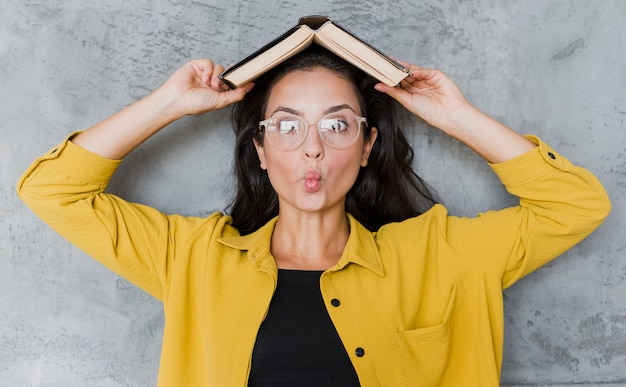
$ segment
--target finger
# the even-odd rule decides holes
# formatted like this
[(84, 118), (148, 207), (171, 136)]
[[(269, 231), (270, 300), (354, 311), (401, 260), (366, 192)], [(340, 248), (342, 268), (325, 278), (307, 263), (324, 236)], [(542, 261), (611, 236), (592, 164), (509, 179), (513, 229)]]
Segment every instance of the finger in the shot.
[(219, 97), (218, 103), (217, 101), (218, 108), (221, 108), (236, 102), (242, 100), (245, 95), (255, 86), (252, 82), (232, 90), (225, 91), (219, 94), (218, 99)]
[(441, 81), (446, 79), (448, 77), (442, 71), (434, 69), (429, 69), (421, 68), (416, 70), (413, 76), (413, 78), (419, 81), (423, 82), (430, 87), (435, 85)]
[(407, 103), (407, 96), (408, 92), (400, 87), (395, 87), (397, 86), (392, 87), (387, 85), (383, 83), (379, 83), (374, 86), (375, 89), (388, 95), (399, 102), (404, 105)]
[(199, 78), (202, 84), (210, 86), (210, 81), (213, 70), (214, 65), (212, 61), (208, 59), (197, 59), (190, 62), (190, 66)]
[(210, 86), (214, 89), (217, 90), (224, 90), (223, 86), (225, 86), (219, 77), (219, 76), (224, 70), (224, 66), (220, 65), (222, 64), (218, 64), (214, 66), (214, 67), (212, 75), (211, 82)]

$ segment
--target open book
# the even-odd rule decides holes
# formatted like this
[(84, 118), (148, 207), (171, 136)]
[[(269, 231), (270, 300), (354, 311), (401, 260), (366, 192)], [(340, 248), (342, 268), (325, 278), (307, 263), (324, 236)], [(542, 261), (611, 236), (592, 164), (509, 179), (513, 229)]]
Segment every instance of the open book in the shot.
[(396, 85), (409, 74), (409, 70), (400, 64), (338, 25), (326, 16), (308, 16), (299, 19), (299, 23), (277, 38), (226, 70), (220, 75), (220, 79), (232, 89), (252, 81), (267, 71), (308, 47), (314, 43), (320, 45), (382, 82), (392, 86)]

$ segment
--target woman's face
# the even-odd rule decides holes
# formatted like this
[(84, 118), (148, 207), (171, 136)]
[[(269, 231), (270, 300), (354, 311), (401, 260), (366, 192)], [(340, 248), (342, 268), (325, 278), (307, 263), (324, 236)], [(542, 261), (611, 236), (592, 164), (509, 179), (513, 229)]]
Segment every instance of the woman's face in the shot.
[(371, 128), (370, 138), (365, 142), (362, 129), (357, 140), (346, 148), (338, 149), (327, 145), (320, 136), (316, 124), (321, 118), (332, 112), (338, 111), (361, 115), (357, 96), (351, 83), (329, 70), (322, 68), (317, 68), (306, 71), (295, 71), (283, 77), (271, 90), (264, 119), (286, 113), (295, 114), (307, 122), (314, 123), (310, 125), (303, 143), (294, 149), (288, 150), (279, 149), (265, 138), (263, 146), (255, 143), (262, 169), (267, 170), (270, 181), (279, 198), (279, 207), (281, 212), (290, 208), (310, 212), (321, 212), (333, 209), (344, 209), (346, 195), (356, 180), (360, 167), (366, 166), (368, 157), (377, 134), (376, 128)]

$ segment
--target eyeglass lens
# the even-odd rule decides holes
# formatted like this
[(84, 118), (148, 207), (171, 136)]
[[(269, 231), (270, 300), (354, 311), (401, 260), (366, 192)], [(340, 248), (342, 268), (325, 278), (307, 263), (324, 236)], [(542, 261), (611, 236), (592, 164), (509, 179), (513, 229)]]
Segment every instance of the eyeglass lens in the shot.
[[(276, 146), (285, 149), (291, 149), (300, 145), (306, 136), (309, 124), (301, 118), (295, 115), (286, 114), (270, 118), (270, 119), (263, 121), (266, 135), (269, 141)], [(356, 139), (360, 132), (360, 121), (354, 114), (333, 114), (323, 117), (317, 124), (318, 130), (321, 137), (324, 142), (329, 145), (336, 148), (344, 148), (352, 144)]]

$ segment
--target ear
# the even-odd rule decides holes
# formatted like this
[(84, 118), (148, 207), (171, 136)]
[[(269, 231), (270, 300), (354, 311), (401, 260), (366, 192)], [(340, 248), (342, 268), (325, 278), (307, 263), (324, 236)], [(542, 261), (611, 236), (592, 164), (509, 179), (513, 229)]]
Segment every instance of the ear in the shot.
[(264, 150), (263, 146), (258, 143), (256, 139), (252, 139), (255, 147), (260, 161), (260, 165), (261, 169), (266, 170), (267, 168), (266, 159)]
[(372, 127), (371, 129), (370, 127), (370, 135), (368, 139), (364, 142), (362, 157), (360, 165), (363, 167), (367, 166), (369, 156), (377, 137), (378, 131), (376, 127)]

